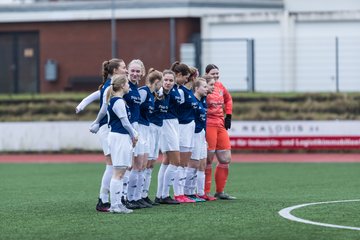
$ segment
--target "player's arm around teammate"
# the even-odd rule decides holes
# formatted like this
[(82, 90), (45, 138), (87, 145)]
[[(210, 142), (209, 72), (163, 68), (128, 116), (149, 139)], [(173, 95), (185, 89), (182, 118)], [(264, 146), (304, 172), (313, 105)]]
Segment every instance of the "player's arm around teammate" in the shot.
[(107, 94), (109, 125), (112, 127), (108, 137), (109, 141), (109, 146), (112, 158), (113, 166), (113, 174), (110, 183), (110, 192), (111, 206), (109, 211), (115, 213), (131, 213), (132, 211), (124, 206), (121, 200), (123, 187), (123, 177), (127, 168), (131, 166), (132, 156), (132, 150), (138, 140), (138, 132), (133, 128), (128, 119), (130, 112), (123, 97), (129, 90), (129, 84), (126, 75), (114, 75), (109, 91)]
[(208, 111), (207, 116), (206, 137), (208, 144), (208, 148), (207, 165), (205, 173), (206, 174), (205, 187), (205, 192), (209, 193), (211, 188), (212, 168), (212, 164), (215, 154), (216, 154), (219, 163), (216, 168), (215, 175), (216, 191), (215, 196), (219, 199), (235, 199), (235, 198), (225, 193), (224, 190), (228, 177), (228, 168), (231, 161), (231, 148), (229, 136), (227, 131), (231, 126), (232, 102), (231, 96), (227, 90), (219, 80), (219, 68), (213, 64), (208, 64), (205, 70), (206, 75), (210, 75), (215, 79), (215, 83), (213, 92), (207, 96)]

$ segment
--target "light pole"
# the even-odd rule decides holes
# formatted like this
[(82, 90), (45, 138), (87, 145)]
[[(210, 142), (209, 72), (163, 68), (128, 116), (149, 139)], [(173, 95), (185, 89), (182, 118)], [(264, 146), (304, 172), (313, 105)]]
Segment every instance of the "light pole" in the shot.
[(112, 58), (116, 58), (117, 56), (117, 50), (116, 33), (116, 27), (115, 10), (115, 0), (111, 0), (111, 46)]

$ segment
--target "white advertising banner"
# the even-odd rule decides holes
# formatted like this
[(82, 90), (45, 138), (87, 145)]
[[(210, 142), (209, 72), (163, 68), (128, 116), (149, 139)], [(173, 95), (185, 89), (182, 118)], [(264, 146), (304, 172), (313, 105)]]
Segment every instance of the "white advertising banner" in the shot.
[[(360, 148), (360, 121), (232, 121), (232, 128), (228, 131), (230, 136), (231, 144), (233, 149), (331, 149), (353, 149)], [(75, 150), (83, 150), (100, 151), (101, 149), (98, 136), (89, 132), (90, 122), (24, 122), (8, 123), (4, 122), (0, 124), (0, 151), (12, 152), (21, 151), (52, 151)]]
[(233, 149), (336, 149), (346, 148), (348, 149), (360, 147), (360, 121), (234, 121), (229, 132), (231, 143)]

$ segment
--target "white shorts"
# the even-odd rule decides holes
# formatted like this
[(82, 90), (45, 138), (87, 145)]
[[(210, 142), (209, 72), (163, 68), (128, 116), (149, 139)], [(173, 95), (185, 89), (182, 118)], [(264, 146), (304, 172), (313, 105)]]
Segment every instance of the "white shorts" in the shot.
[(163, 153), (170, 151), (179, 151), (179, 124), (178, 119), (164, 119), (163, 122), (161, 138), (160, 142), (161, 144), (160, 148)]
[(191, 157), (191, 159), (195, 160), (199, 160), (203, 159), (207, 157), (207, 144), (204, 130), (200, 131), (202, 132), (196, 133), (194, 135), (194, 144), (195, 142), (193, 149)]
[(190, 123), (186, 124), (179, 124), (179, 133), (181, 133), (180, 136), (180, 146), (182, 147), (189, 148), (193, 148), (194, 143), (195, 125), (195, 121), (191, 121)]
[(150, 123), (150, 150), (148, 159), (151, 160), (157, 160), (159, 154), (159, 150), (161, 143), (160, 144), (161, 138), (161, 136), (162, 128), (154, 124)]
[(104, 155), (106, 156), (110, 154), (109, 144), (108, 139), (108, 135), (110, 131), (110, 129), (107, 124), (103, 124), (99, 129), (98, 133), (99, 139)]
[(133, 151), (132, 142), (129, 134), (122, 134), (118, 133), (110, 132), (108, 137), (110, 145), (110, 149), (112, 161), (114, 167), (130, 167), (132, 163), (132, 149)]
[(138, 130), (139, 136), (134, 153), (134, 156), (149, 154), (150, 150), (150, 127), (145, 125), (139, 124), (138, 126)]

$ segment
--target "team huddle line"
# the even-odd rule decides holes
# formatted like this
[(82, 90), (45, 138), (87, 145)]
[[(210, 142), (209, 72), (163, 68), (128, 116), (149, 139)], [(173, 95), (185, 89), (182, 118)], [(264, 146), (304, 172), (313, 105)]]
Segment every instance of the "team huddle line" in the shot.
[[(127, 68), (124, 61), (120, 59), (112, 59), (102, 63), (103, 81), (98, 90), (83, 99), (76, 109), (76, 114), (83, 110), (87, 105), (96, 100), (100, 99), (100, 108), (96, 118), (89, 128), (92, 133), (97, 133), (104, 153), (106, 166), (101, 182), (99, 197), (96, 207), (96, 211), (119, 213), (131, 213), (134, 209), (147, 208), (160, 204), (175, 204), (211, 201), (219, 199), (230, 200), (235, 198), (224, 192), (228, 176), (228, 168), (231, 161), (231, 147), (227, 130), (231, 127), (232, 101), (231, 95), (219, 80), (219, 68), (213, 64), (207, 65), (204, 76), (200, 77), (197, 69), (180, 62), (173, 63), (170, 69), (161, 72), (151, 68), (146, 72), (143, 62), (138, 59), (131, 60)], [(153, 202), (149, 197), (149, 192), (154, 164), (158, 157), (160, 150), (164, 156), (157, 178), (157, 192)], [(215, 173), (216, 192), (214, 196), (210, 195), (212, 176), (212, 164), (215, 154), (218, 160)], [(139, 82), (145, 78), (145, 86), (139, 87)], [(174, 197), (169, 196), (171, 187), (173, 187)]]

